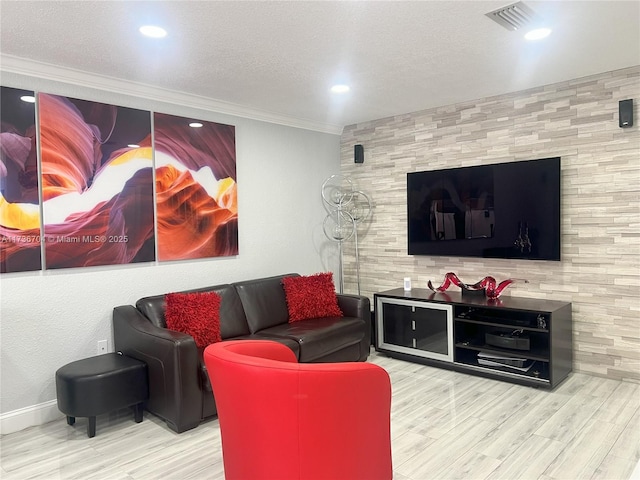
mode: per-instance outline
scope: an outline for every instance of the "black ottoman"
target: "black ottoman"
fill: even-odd
[[[116,353],[108,353],[73,362],[66,365],[56,371],[56,380],[57,402],[59,410],[67,416],[67,423],[72,426],[75,422],[75,417],[88,417],[87,433],[89,437],[94,437],[96,428],[96,416],[104,413],[134,405],[136,423],[141,423],[143,416],[143,409],[144,401],[148,398],[147,367],[145,363]]]

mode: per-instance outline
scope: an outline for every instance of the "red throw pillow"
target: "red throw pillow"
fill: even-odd
[[[285,292],[288,307],[290,323],[311,318],[318,318],[334,316],[342,317],[343,313],[338,306],[337,298],[331,272],[326,272],[309,276],[291,277],[283,277],[282,282]]]
[[[215,292],[202,292],[198,293],[170,293],[165,295],[165,316],[168,329],[185,333],[193,337],[197,346],[202,348],[212,343],[221,341],[219,316],[221,297]]]

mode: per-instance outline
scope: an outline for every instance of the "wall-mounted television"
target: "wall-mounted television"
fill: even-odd
[[[560,200],[560,157],[429,171],[407,173],[408,255],[479,257],[559,261],[561,243]]]

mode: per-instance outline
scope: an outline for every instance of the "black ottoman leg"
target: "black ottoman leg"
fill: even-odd
[[[137,423],[141,423],[143,419],[143,403],[138,403],[140,404],[136,404],[133,408],[134,408],[135,422]]]
[[[67,416],[67,424],[73,426],[75,423],[75,417],[71,416]]]
[[[96,416],[88,417],[87,433],[89,438],[91,438],[95,436],[96,430],[96,418]]]

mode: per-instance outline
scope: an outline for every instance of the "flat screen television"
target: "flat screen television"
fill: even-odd
[[[407,173],[408,255],[479,257],[559,261],[561,236],[560,215],[560,157],[543,159]]]

